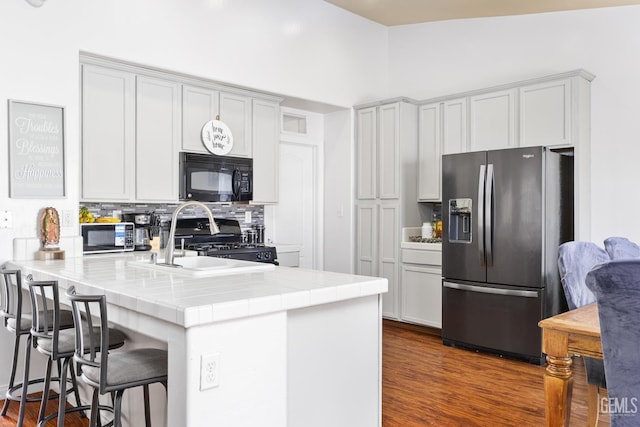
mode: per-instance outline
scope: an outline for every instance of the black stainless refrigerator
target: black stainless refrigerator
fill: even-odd
[[[537,322],[567,309],[557,268],[557,251],[560,244],[573,238],[573,157],[551,151],[544,147],[521,148],[443,155],[442,160],[443,185],[442,189],[443,243],[443,301],[442,336],[443,344],[487,351],[540,364],[544,362],[541,346],[541,332]]]

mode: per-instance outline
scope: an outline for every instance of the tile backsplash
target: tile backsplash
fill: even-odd
[[[131,213],[154,213],[164,219],[170,220],[174,211],[181,203],[165,204],[147,204],[133,203],[129,204],[119,203],[82,203],[79,205],[87,207],[92,214],[97,217],[108,217]],[[256,225],[264,225],[264,205],[253,205],[246,203],[223,204],[219,203],[211,203],[207,205],[213,213],[214,217],[219,218],[235,219],[238,220],[242,229],[249,229]],[[185,208],[180,215],[182,217],[194,217],[207,216],[198,206]],[[247,212],[250,212],[251,222],[244,222],[247,217]]]

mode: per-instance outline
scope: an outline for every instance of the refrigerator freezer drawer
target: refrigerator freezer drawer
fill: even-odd
[[[538,323],[541,319],[542,307],[542,290],[489,286],[480,283],[474,284],[443,281],[443,302],[442,337],[445,344],[456,345],[490,351],[509,356],[522,358],[535,363],[542,363],[541,332]]]

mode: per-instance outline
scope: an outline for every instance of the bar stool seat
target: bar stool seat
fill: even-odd
[[[32,319],[31,313],[23,313],[22,288],[21,270],[4,269],[0,270],[2,278],[0,285],[0,316],[6,329],[15,336],[12,366],[4,402],[0,415],[5,416],[11,402],[21,402],[16,426],[21,427],[23,423],[26,403],[40,401],[40,398],[27,397],[28,386],[45,382],[45,378],[29,379],[31,349],[33,340],[31,335]],[[26,337],[24,360],[24,369],[23,382],[16,384],[15,381],[20,343],[22,336]],[[68,329],[73,327],[73,317],[70,310],[60,310],[59,317],[60,329]],[[49,322],[53,323],[54,310],[48,310],[46,316]],[[58,383],[59,377],[49,379]],[[51,400],[58,395],[50,395]]]

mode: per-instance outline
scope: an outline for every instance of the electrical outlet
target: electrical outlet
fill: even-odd
[[[251,211],[245,211],[245,217],[244,222],[247,223],[251,223],[252,219]]]
[[[11,229],[13,225],[11,224],[13,223],[12,218],[12,213],[9,211],[0,211],[0,229],[4,228],[5,229]]]
[[[201,355],[201,372],[200,391],[202,391],[217,387],[219,386],[219,366],[220,356],[218,352],[214,354],[206,355]]]

